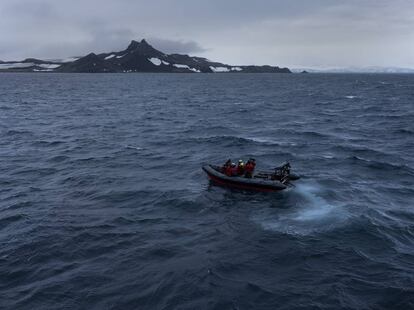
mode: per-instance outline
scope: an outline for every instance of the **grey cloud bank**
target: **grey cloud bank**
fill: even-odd
[[[157,48],[169,53],[188,53],[234,64],[241,63],[320,67],[333,66],[387,66],[414,67],[414,1],[397,0],[393,1],[373,0],[357,1],[298,0],[288,1],[192,1],[188,0],[138,1],[127,0],[119,1],[75,0],[71,1],[35,0],[1,0],[0,5],[0,60],[22,59],[27,57],[58,58],[121,49],[132,39],[146,38]]]

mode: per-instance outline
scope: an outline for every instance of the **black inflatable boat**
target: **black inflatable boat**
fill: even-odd
[[[267,192],[271,192],[283,190],[287,188],[290,184],[289,181],[299,179],[299,176],[292,174],[290,174],[289,180],[282,180],[282,182],[280,177],[278,177],[277,169],[276,167],[275,172],[259,172],[254,174],[253,178],[247,178],[240,176],[229,176],[225,175],[222,171],[222,167],[213,165],[206,165],[201,168],[207,173],[207,174],[210,179],[219,185],[231,187],[240,189],[256,191]]]

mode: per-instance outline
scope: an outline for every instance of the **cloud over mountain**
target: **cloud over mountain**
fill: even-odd
[[[233,0],[223,1],[157,0],[153,1],[135,0],[112,1],[106,0],[18,0],[1,0],[0,5],[0,60],[30,57],[64,57],[83,54],[88,51],[101,52],[115,48],[132,38],[150,38],[155,46],[168,52],[193,53],[226,62],[239,63],[262,63],[310,66],[349,65],[414,66],[414,16],[414,2],[403,0],[388,1],[384,0],[347,1],[331,0],[297,0],[287,1],[277,0],[245,1]]]

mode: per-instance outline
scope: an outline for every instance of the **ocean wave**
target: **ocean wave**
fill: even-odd
[[[240,146],[246,144],[252,144],[255,142],[254,141],[247,138],[239,137],[240,136],[226,135],[222,135],[218,136],[197,137],[189,138],[185,139],[190,142],[204,143],[215,144],[219,144],[225,146]]]
[[[11,129],[6,132],[6,135],[10,136],[27,135],[33,135],[33,132],[28,130],[23,130]]]
[[[275,139],[266,138],[258,137],[248,137],[244,138],[247,140],[251,140],[251,141],[267,145],[284,146],[295,146],[298,144],[295,142],[275,141]]]
[[[139,151],[144,149],[142,147],[130,145],[126,145],[125,148],[130,149],[138,150]]]
[[[300,135],[308,138],[323,139],[328,139],[332,138],[332,136],[331,134],[323,133],[315,131],[296,131],[295,133],[296,135]]]
[[[225,135],[220,135],[218,136],[197,137],[190,139],[197,141],[211,143],[220,143],[227,144],[239,145],[248,144],[257,145],[280,146],[296,146],[297,144],[296,142],[276,141],[274,139],[262,137],[243,136]]]
[[[48,159],[48,160],[52,162],[56,162],[58,163],[66,161],[70,159],[70,157],[69,156],[61,155],[55,155],[57,156],[53,156]]]
[[[66,142],[58,140],[53,141],[39,140],[32,142],[32,146],[43,147],[51,147],[63,144]]]
[[[403,172],[407,174],[414,175],[414,173],[413,169],[408,166],[404,164],[395,164],[387,162],[380,161],[363,158],[355,155],[347,158],[348,160],[361,163],[365,166],[371,168],[384,171],[390,171],[397,172],[395,171]]]
[[[4,217],[0,217],[0,230],[7,228],[7,226],[20,221],[25,220],[27,216],[24,214],[13,214]]]
[[[326,154],[324,154],[320,156],[326,159],[333,159],[336,157],[332,154],[328,154],[330,153]]]
[[[2,211],[9,210],[15,210],[25,208],[29,208],[34,204],[30,201],[19,201],[19,202],[11,204],[6,207],[3,207]],[[24,197],[27,195],[22,195],[16,196],[16,195],[12,198]]]
[[[411,136],[414,135],[414,130],[406,129],[400,128],[402,129],[398,129],[394,130],[394,133],[397,134],[402,134]]]
[[[335,145],[330,148],[334,152],[340,154],[343,156],[351,155],[348,157],[357,156],[363,156],[373,158],[390,158],[388,159],[394,158],[395,155],[394,155],[383,150],[373,148],[366,146],[361,146],[359,142],[358,145],[348,143],[348,144],[343,143],[345,144]]]
[[[36,176],[47,176],[51,175],[56,174],[59,170],[55,168],[49,167],[42,168],[38,167],[26,167],[21,169],[20,169],[12,173],[11,174],[11,175],[24,176],[31,176],[29,175]]]

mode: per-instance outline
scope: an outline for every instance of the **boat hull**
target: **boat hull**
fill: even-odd
[[[202,168],[213,182],[219,185],[238,189],[262,192],[274,192],[283,190],[287,188],[287,186],[278,181],[264,180],[252,178],[236,177],[230,177],[218,171],[214,166],[210,165],[206,165],[202,167]]]

